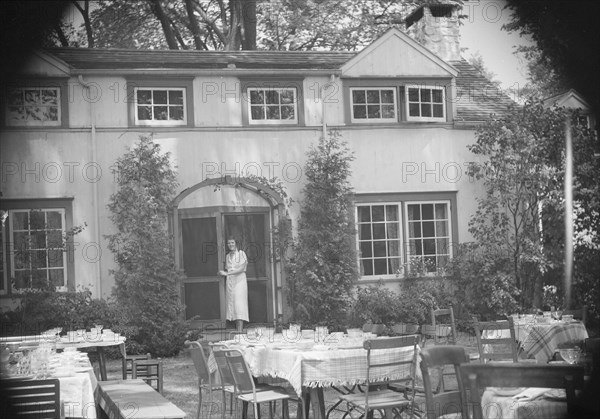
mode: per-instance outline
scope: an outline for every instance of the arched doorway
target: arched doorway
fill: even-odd
[[[248,257],[247,277],[248,281],[249,315],[251,323],[271,322],[282,313],[282,268],[279,260],[273,256],[273,228],[286,213],[281,197],[268,186],[246,179],[226,177],[206,180],[182,192],[173,202],[170,221],[175,243],[175,263],[184,276],[181,286],[182,301],[186,306],[186,318],[226,325],[225,314],[225,280],[217,274],[218,270],[223,269],[226,255],[225,244],[227,237],[233,236],[240,240],[240,245]]]

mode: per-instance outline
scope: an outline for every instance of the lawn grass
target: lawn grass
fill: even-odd
[[[196,418],[198,403],[198,378],[191,359],[185,351],[176,356],[163,359],[163,395],[170,401],[185,412],[188,418]],[[216,391],[213,395],[213,410],[210,414],[206,405],[201,413],[201,419],[216,419],[221,418],[221,393]],[[107,360],[107,374],[109,380],[122,379],[121,359]],[[332,389],[324,389],[326,410],[337,401],[339,393]],[[477,352],[476,348],[473,344],[473,339],[467,335],[460,335],[458,344],[466,347],[468,353]],[[330,419],[338,419],[342,418],[344,411],[335,411],[330,415]],[[294,403],[290,403],[290,416],[294,419],[296,412],[296,407]],[[235,418],[232,414],[227,410],[226,418]],[[262,417],[269,417],[265,407]],[[416,402],[422,404],[422,399]],[[207,397],[204,392],[204,401]]]

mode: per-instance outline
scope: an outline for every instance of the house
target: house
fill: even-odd
[[[150,133],[176,166],[180,185],[170,216],[177,266],[186,274],[180,290],[187,316],[214,321],[225,320],[225,289],[216,273],[223,265],[225,236],[232,234],[241,237],[250,261],[248,272],[251,322],[265,322],[286,314],[285,277],[282,261],[272,255],[272,227],[284,218],[296,223],[301,205],[306,151],[332,129],[338,130],[356,156],[352,166],[356,206],[358,263],[364,285],[383,279],[392,286],[402,280],[402,266],[414,260],[426,267],[425,275],[439,275],[452,255],[454,244],[471,240],[467,224],[482,186],[467,176],[466,167],[475,158],[466,147],[475,142],[474,129],[493,114],[500,114],[513,102],[460,57],[458,5],[431,4],[420,7],[406,20],[407,32],[392,28],[360,52],[206,51],[160,51],[81,49],[54,49],[34,52],[28,64],[4,84],[0,135],[2,211],[7,216],[2,228],[1,307],[9,307],[21,289],[34,286],[26,255],[38,258],[37,280],[52,281],[61,291],[87,287],[98,297],[110,294],[114,281],[108,271],[116,266],[104,235],[114,232],[106,205],[117,187],[112,169],[116,160],[143,135]],[[251,175],[280,178],[296,204],[289,207],[275,190],[257,185]],[[64,233],[84,224],[88,227],[73,237],[65,248],[56,245]]]

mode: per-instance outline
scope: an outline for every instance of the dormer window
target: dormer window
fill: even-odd
[[[11,87],[7,89],[6,122],[6,126],[59,126],[62,124],[61,119],[61,89],[58,87],[42,86],[44,87]]]
[[[136,125],[184,125],[188,122],[186,121],[185,100],[185,88],[135,88],[136,109],[135,118]]]
[[[353,123],[392,122],[397,122],[397,113],[396,88],[351,88],[351,119]]]
[[[425,122],[436,121],[445,121],[446,117],[445,106],[445,93],[443,87],[425,86],[412,86],[408,85],[405,89],[407,108],[407,121],[421,121]]]
[[[250,124],[298,124],[297,99],[297,92],[295,87],[287,88],[267,87],[269,88],[248,88],[247,92],[249,99],[249,120]]]

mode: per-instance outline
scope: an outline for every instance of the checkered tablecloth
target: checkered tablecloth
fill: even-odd
[[[489,388],[484,392],[481,400],[482,406],[483,417],[487,419],[560,419],[567,417],[567,405],[566,401],[548,399],[543,396],[529,401],[521,401],[509,396],[500,396],[496,394],[493,388]]]
[[[520,342],[523,348],[528,355],[535,358],[540,363],[546,363],[553,355],[556,349],[563,345],[579,343],[589,337],[587,331],[582,322],[552,322],[550,323],[521,323],[516,325],[517,340]]]
[[[362,348],[356,348],[328,350],[301,350],[289,347],[280,348],[275,345],[257,345],[253,346],[229,344],[230,347],[241,349],[247,362],[255,377],[272,377],[286,380],[298,395],[301,395],[303,387],[327,387],[365,383],[367,362],[366,355],[366,350]],[[400,358],[410,360],[414,353],[412,347],[372,351],[372,363],[382,363]],[[407,365],[392,367],[381,367],[374,371],[377,379],[397,379],[409,377],[411,368]],[[214,360],[209,360],[209,364],[215,368]],[[417,365],[416,372],[420,372]]]

